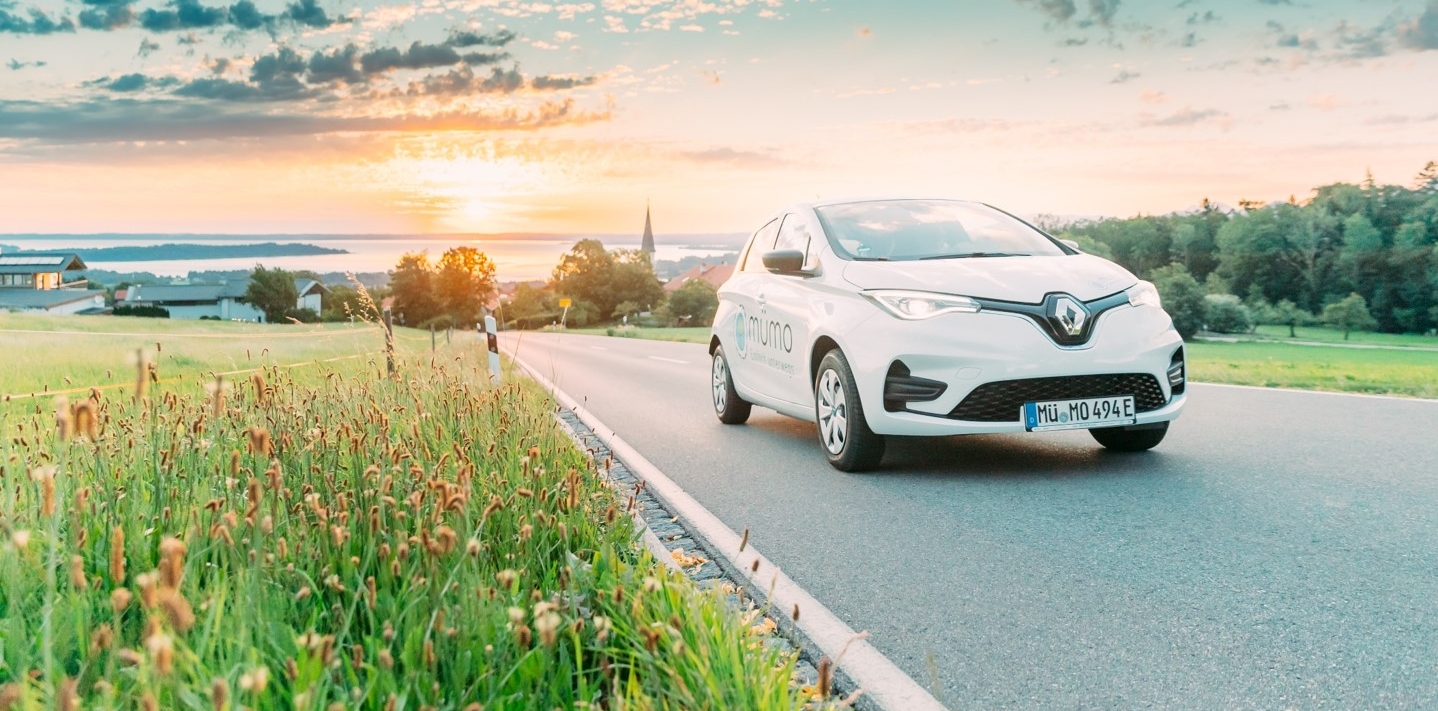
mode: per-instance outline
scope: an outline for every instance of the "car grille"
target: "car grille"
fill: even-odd
[[[1135,398],[1135,407],[1138,412],[1152,411],[1165,406],[1166,400],[1158,380],[1152,374],[1128,374],[1068,376],[998,381],[984,384],[974,390],[947,415],[952,419],[983,422],[1009,422],[1021,420],[1020,410],[1026,402],[1078,399],[1132,394]]]

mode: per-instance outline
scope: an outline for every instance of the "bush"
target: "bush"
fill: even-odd
[[[1204,297],[1204,316],[1207,330],[1218,333],[1248,333],[1252,328],[1252,319],[1248,309],[1234,294],[1209,294]]]
[[[170,318],[170,312],[166,308],[155,306],[116,306],[113,310],[113,315],[120,316],[128,316],[158,318]]]
[[[292,319],[301,323],[318,323],[320,319],[319,315],[312,309],[307,308],[299,309],[292,308],[284,312],[286,320]]]

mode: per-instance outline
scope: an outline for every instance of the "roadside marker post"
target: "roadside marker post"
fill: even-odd
[[[497,325],[496,319],[491,315],[485,315],[480,332],[485,336],[488,353],[488,362],[491,382],[495,385],[501,384],[502,380],[499,356],[498,352]]]

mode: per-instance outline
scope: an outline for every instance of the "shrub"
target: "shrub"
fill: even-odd
[[[170,318],[170,312],[166,308],[155,306],[115,306],[112,313],[117,316],[128,316],[158,318]]]
[[[1248,308],[1244,306],[1237,296],[1230,294],[1207,294],[1204,299],[1204,319],[1208,330],[1219,333],[1248,333],[1252,328],[1252,320]]]

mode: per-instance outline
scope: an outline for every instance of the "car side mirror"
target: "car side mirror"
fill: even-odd
[[[805,256],[803,252],[796,250],[785,249],[769,251],[763,254],[762,261],[765,268],[772,273],[783,274],[798,274],[803,272],[803,268]]]
[[[1061,239],[1060,242],[1065,245],[1078,251],[1082,251],[1078,242],[1068,239]]]

